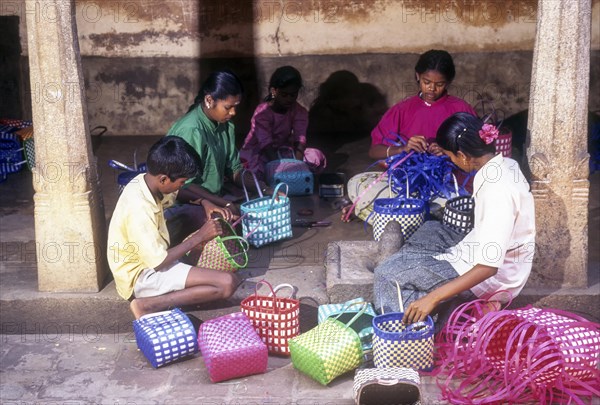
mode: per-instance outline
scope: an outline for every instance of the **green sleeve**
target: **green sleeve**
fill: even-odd
[[[205,138],[202,136],[200,136],[200,132],[198,128],[194,127],[189,127],[181,126],[177,129],[177,122],[171,129],[168,136],[177,136],[185,140],[188,144],[192,146],[199,156],[203,156],[203,151],[206,147],[205,142]],[[190,184],[197,184],[201,186],[204,182],[204,174],[206,171],[203,166],[202,171],[203,175],[193,178],[187,180],[184,187]],[[202,162],[204,165],[204,160]]]
[[[244,169],[239,156],[239,152],[236,147],[235,142],[235,134],[234,125],[230,123],[228,130],[228,146],[227,144],[228,153],[226,167],[226,177],[232,178],[235,173]]]

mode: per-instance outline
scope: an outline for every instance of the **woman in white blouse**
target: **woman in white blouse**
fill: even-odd
[[[386,312],[399,310],[396,282],[400,285],[405,309],[404,322],[410,323],[424,320],[429,315],[440,314],[435,326],[439,328],[452,309],[462,302],[478,298],[488,298],[498,291],[508,291],[513,297],[519,294],[530,275],[535,247],[535,214],[533,197],[528,183],[517,162],[496,153],[495,142],[499,131],[492,125],[485,124],[478,118],[468,113],[456,113],[444,121],[437,132],[436,141],[446,155],[461,169],[468,172],[477,170],[474,180],[474,228],[465,236],[436,221],[426,221],[398,252],[387,259],[376,268],[374,285],[375,305]]]

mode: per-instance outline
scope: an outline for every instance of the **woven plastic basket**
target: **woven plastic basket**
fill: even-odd
[[[560,310],[535,308],[531,306],[515,310],[483,311],[486,301],[478,300],[461,305],[454,311],[436,343],[438,356],[438,384],[441,388],[442,396],[451,403],[486,404],[506,403],[567,404],[573,403],[582,404],[588,399],[600,396],[600,325],[589,321],[577,315]],[[450,383],[460,378],[463,382],[457,387]]]
[[[247,316],[240,312],[235,313],[209,320],[201,324],[198,333],[198,343],[212,382],[217,382],[250,375],[267,372],[268,352],[266,346],[257,334]]]
[[[446,203],[442,219],[443,224],[461,233],[465,234],[470,232],[474,225],[474,199],[470,196],[461,196],[450,199]]]
[[[133,327],[138,347],[154,368],[157,368],[186,356],[192,355],[198,351],[197,336],[193,325],[190,319],[179,309],[177,308],[171,311],[167,311],[146,315],[133,322]]]
[[[219,219],[224,233],[212,239],[203,246],[201,255],[197,263],[197,267],[212,269],[229,272],[234,272],[241,268],[247,267],[248,259],[247,251],[249,247],[246,239],[237,235],[234,228],[237,223],[231,225],[223,219]]]
[[[286,356],[290,355],[288,340],[299,334],[299,312],[300,304],[298,300],[291,297],[277,297],[277,291],[284,286],[288,286],[292,288],[292,296],[294,292],[294,287],[288,284],[276,286],[275,289],[265,280],[261,280],[256,286],[254,295],[250,295],[241,302],[241,309],[248,317],[251,321],[255,329],[263,341],[267,346],[269,353],[276,355]],[[268,296],[263,296],[259,295],[257,290],[260,284],[266,284],[272,293]]]
[[[501,153],[505,157],[512,157],[512,132],[509,128],[505,127],[500,127],[499,129],[500,133],[495,141],[496,152]]]

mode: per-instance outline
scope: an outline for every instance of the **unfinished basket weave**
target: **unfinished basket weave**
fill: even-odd
[[[464,304],[455,311],[440,336],[437,346],[440,358],[437,364],[439,368],[438,382],[444,399],[456,404],[525,403],[550,404],[584,403],[584,400],[600,396],[600,325],[568,312],[530,307],[514,310],[503,310],[486,313],[482,309],[486,302],[481,300]],[[449,383],[462,379],[461,383],[455,386]]]
[[[443,216],[443,224],[461,233],[465,234],[470,232],[474,225],[474,199],[470,196],[461,196],[450,199],[446,203]]]

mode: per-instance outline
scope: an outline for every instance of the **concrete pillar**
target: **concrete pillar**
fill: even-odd
[[[38,269],[38,288],[42,291],[62,291],[95,292],[100,290],[107,274],[107,267],[104,259],[106,246],[104,209],[94,157],[92,152],[84,94],[84,89],[74,11],[74,1],[54,0],[35,1],[27,0],[25,9],[45,12],[27,12],[27,26],[36,162],[33,178]]]
[[[537,246],[532,275],[528,286],[563,287],[587,287],[588,239],[589,156],[587,152],[587,124],[590,58],[591,0],[539,0],[536,39],[534,51],[528,126],[529,136],[527,154],[533,181],[532,185],[536,206]]]

